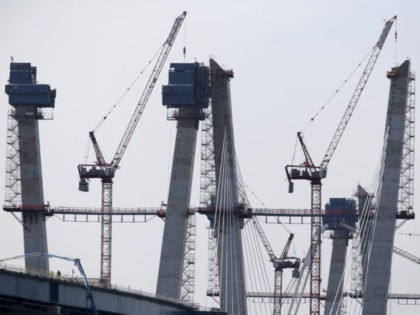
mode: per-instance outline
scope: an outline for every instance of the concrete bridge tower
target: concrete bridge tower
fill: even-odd
[[[212,58],[210,64],[211,97],[213,121],[213,131],[216,184],[217,191],[214,202],[215,209],[214,226],[216,241],[220,282],[220,297],[221,309],[231,314],[243,315],[247,314],[246,293],[241,230],[243,226],[243,219],[240,214],[240,204],[236,155],[235,151],[230,90],[230,80],[233,76],[233,72],[222,69]]]
[[[180,298],[182,285],[188,216],[188,209],[190,205],[190,200],[198,126],[200,121],[204,118],[203,111],[209,104],[209,82],[208,67],[198,63],[178,63],[170,65],[169,84],[163,87],[162,93],[163,97],[163,103],[168,109],[168,119],[177,120],[177,132],[175,144],[166,215],[157,287],[157,295]]]
[[[38,121],[44,119],[52,119],[48,114],[54,107],[56,91],[50,89],[50,85],[38,84],[36,79],[37,71],[30,63],[12,63],[10,65],[10,78],[5,90],[9,97],[10,108],[8,116],[8,124],[6,170],[5,210],[14,211],[22,211],[22,220],[24,236],[24,250],[25,254],[36,252],[48,252],[43,189]],[[25,266],[28,271],[49,272],[48,257],[25,257]]]
[[[371,246],[371,251],[369,255],[369,261],[366,272],[363,311],[363,315],[374,314],[386,314],[389,287],[391,270],[396,218],[396,213],[398,208],[399,196],[401,167],[403,158],[404,138],[407,119],[407,114],[413,104],[409,104],[410,94],[415,92],[411,88],[414,82],[414,76],[410,70],[410,61],[406,60],[400,66],[392,68],[387,75],[391,82],[387,115],[385,129],[385,144],[381,178],[380,190],[377,194],[377,210],[374,227]]]

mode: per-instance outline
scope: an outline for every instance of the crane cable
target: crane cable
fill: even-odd
[[[121,102],[122,100],[128,93],[149,66],[156,57],[162,50],[166,42],[164,42],[159,48],[153,56],[141,70],[134,80],[132,82],[128,87],[117,100],[114,104],[95,126],[92,131],[96,131],[103,123],[113,111]]]
[[[156,52],[153,56],[140,71],[133,81],[132,81],[128,87],[120,96],[117,100],[111,107],[108,111],[98,122],[93,129],[94,132],[98,130],[109,116],[121,102],[128,93],[147,69],[156,57],[162,50],[165,44],[166,43],[163,43]],[[84,163],[86,164],[88,163],[89,155],[90,155],[91,141],[88,137],[87,144],[84,159]]]
[[[302,128],[302,133],[306,130],[311,123],[315,121],[315,120],[320,114],[332,101],[335,97],[342,89],[348,82],[351,78],[365,61],[375,48],[375,46],[373,46],[357,65],[346,78],[327,100],[317,111],[309,120],[305,125],[303,129]],[[296,138],[295,144],[292,157],[292,165],[294,164],[297,148],[298,139]]]
[[[294,147],[292,158],[291,165],[295,164],[294,163],[296,154],[298,141],[298,137],[296,137]],[[287,178],[286,179],[287,181]]]
[[[357,65],[341,84],[333,93],[327,100],[309,120],[303,129],[304,131],[308,126],[308,125],[312,123],[317,117],[325,108],[330,103],[346,84],[354,74],[360,67],[372,52],[375,48],[375,46],[373,46],[369,51]]]
[[[394,40],[394,61],[396,66],[397,66],[398,54],[398,23],[397,25],[398,21],[396,18],[395,23]]]
[[[412,236],[419,237],[420,235],[420,234],[416,233],[410,233],[412,232],[408,233],[404,233],[400,232],[401,233],[395,233],[399,235]]]
[[[183,52],[183,56],[184,62],[185,62],[187,50],[187,25],[186,21],[187,23],[186,19],[183,26],[184,28],[184,39]]]

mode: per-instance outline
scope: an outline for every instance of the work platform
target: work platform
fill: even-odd
[[[46,216],[60,216],[60,219],[67,222],[99,222],[102,215],[101,208],[87,207],[52,206],[48,204],[43,205],[28,205],[4,206],[3,210],[7,212],[15,212],[30,211],[42,213]],[[238,207],[236,210],[241,217],[246,218],[250,218],[253,216],[258,216],[266,223],[309,224],[309,219],[313,216],[310,209],[295,209],[273,208],[248,208],[246,209]],[[150,221],[153,217],[166,218],[166,206],[160,207],[133,207],[129,208],[123,207],[114,207],[110,214],[113,218],[113,222],[118,223],[144,223]],[[339,210],[326,213],[325,210],[321,210],[321,215],[324,219],[340,217],[352,219],[360,217],[359,212],[349,213]],[[207,215],[214,213],[215,208],[210,206],[208,207],[192,207],[188,208],[187,213],[191,215],[197,213]],[[410,220],[415,218],[414,210],[410,212],[396,211],[396,218],[403,220]],[[374,216],[374,212],[364,214],[364,216]]]

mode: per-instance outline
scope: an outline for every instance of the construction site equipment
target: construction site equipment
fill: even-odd
[[[289,192],[293,192],[293,180],[309,180],[311,183],[311,211],[313,215],[311,218],[311,261],[310,292],[311,297],[310,310],[310,314],[320,314],[321,256],[321,193],[322,179],[326,177],[328,166],[356,106],[364,89],[385,42],[391,28],[397,17],[395,16],[386,22],[384,27],[377,42],[373,48],[369,59],[355,90],[328,147],[320,166],[315,166],[303,141],[303,137],[299,131],[298,138],[305,157],[304,163],[300,165],[289,165],[285,167],[288,180],[289,180]]]
[[[26,254],[3,259],[0,259],[0,263],[2,262],[24,258],[45,257],[46,259],[51,258],[55,258],[67,261],[72,261],[78,269],[83,278],[83,282],[86,290],[86,296],[90,303],[91,304],[92,314],[98,315],[98,312],[96,306],[95,300],[89,283],[85,272],[82,266],[81,262],[79,258],[72,258],[46,253],[39,252],[30,253]]]
[[[288,252],[292,241],[294,237],[293,233],[290,234],[285,246],[280,256],[278,258],[275,254],[262,228],[257,219],[254,216],[251,220],[263,244],[263,245],[267,252],[271,262],[273,265],[275,273],[274,286],[274,296],[273,315],[280,315],[281,311],[283,292],[282,288],[283,278],[283,269],[293,269],[292,276],[294,278],[300,278],[299,266],[300,268],[300,258],[294,257],[289,257]]]
[[[402,249],[395,246],[393,248],[393,252],[396,254],[400,255],[400,256],[405,258],[417,264],[420,264],[420,258],[406,251],[402,250]]]
[[[103,285],[109,286],[111,279],[112,218],[110,214],[112,211],[112,191],[113,179],[137,125],[151,94],[181,26],[186,16],[185,10],[181,15],[176,18],[169,34],[162,47],[160,54],[149,78],[134,112],[111,162],[107,163],[100,149],[93,131],[89,133],[96,155],[96,164],[80,164],[78,168],[80,179],[79,186],[79,190],[86,192],[89,190],[89,180],[93,178],[97,178],[101,179],[102,185],[102,197],[101,210],[104,214],[101,219],[101,268],[100,275]]]

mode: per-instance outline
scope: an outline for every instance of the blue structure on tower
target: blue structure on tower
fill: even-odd
[[[339,309],[340,303],[336,303],[336,297],[342,295],[343,287],[342,275],[343,275],[346,258],[348,245],[348,240],[353,237],[353,233],[356,228],[357,217],[356,212],[356,203],[354,199],[338,198],[330,198],[329,202],[325,206],[325,212],[326,216],[323,216],[323,224],[327,230],[333,231],[331,235],[332,241],[332,250],[325,305],[325,310],[324,314],[334,314],[339,313]]]
[[[356,205],[355,200],[351,199],[341,198],[330,198],[328,203],[325,206],[325,216],[323,216],[323,225],[326,225],[326,229],[335,231],[344,229],[340,227],[340,223],[343,223],[350,227],[354,229],[357,221],[356,209]]]
[[[10,73],[9,84],[6,84],[5,91],[9,96],[9,104],[13,106],[22,105],[34,105],[37,107],[45,107],[54,108],[55,102],[56,92],[55,90],[51,90],[50,85],[36,83],[36,78],[37,72],[36,67],[31,66],[31,63],[10,63]]]
[[[170,118],[178,119],[180,116],[204,120],[203,109],[209,106],[210,89],[209,80],[209,71],[207,67],[199,63],[171,63],[169,73],[169,84],[162,87],[162,104],[167,106],[168,109],[177,109]],[[182,108],[182,113],[178,110]]]

